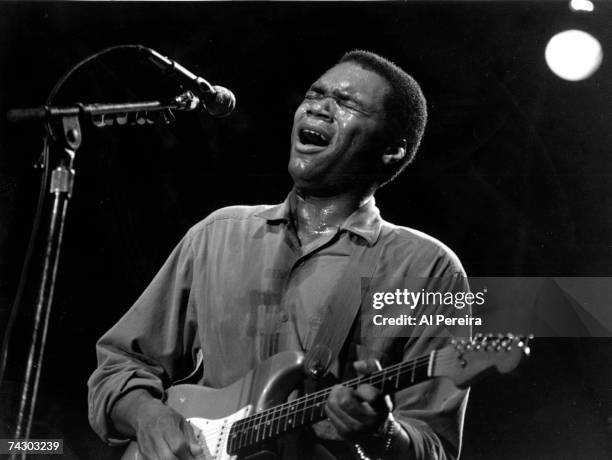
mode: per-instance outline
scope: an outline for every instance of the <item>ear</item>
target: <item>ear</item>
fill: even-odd
[[[401,161],[406,155],[406,149],[407,143],[405,139],[402,139],[388,147],[382,157],[383,164],[387,167],[395,164]]]

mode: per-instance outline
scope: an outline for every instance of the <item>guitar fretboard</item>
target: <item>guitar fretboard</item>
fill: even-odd
[[[235,422],[230,430],[229,439],[227,446],[228,454],[233,455],[244,449],[266,441],[297,428],[325,419],[325,407],[331,388],[322,390],[306,395],[289,402],[267,409]],[[362,384],[370,384],[386,394],[390,394],[408,386],[424,381],[431,377],[434,360],[449,351],[444,348],[410,361],[394,365],[364,377],[357,378],[344,382],[345,386],[356,388]]]

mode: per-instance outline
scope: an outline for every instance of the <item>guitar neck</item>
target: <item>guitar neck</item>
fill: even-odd
[[[238,421],[231,428],[227,453],[234,454],[241,450],[276,437],[282,434],[309,424],[325,419],[325,405],[332,388],[326,388],[263,411]],[[343,382],[345,386],[356,388],[362,384],[370,384],[386,394],[391,394],[401,389],[424,381],[432,377],[435,361],[441,354],[445,354],[449,351],[444,349],[435,351],[410,361],[391,366],[375,373]]]

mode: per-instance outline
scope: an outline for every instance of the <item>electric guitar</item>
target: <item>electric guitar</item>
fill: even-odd
[[[204,450],[204,458],[208,460],[230,460],[262,455],[266,450],[266,443],[283,434],[306,425],[325,419],[325,406],[331,387],[286,402],[287,397],[305,378],[302,353],[289,351],[277,354],[264,361],[239,380],[222,389],[213,389],[197,385],[185,384],[170,387],[167,391],[167,404],[176,410],[191,423],[198,439]],[[479,335],[470,340],[454,341],[449,345],[413,360],[393,365],[375,373],[343,382],[347,386],[355,388],[362,384],[370,384],[387,394],[393,393],[403,388],[437,377],[447,377],[459,388],[466,388],[479,377],[486,373],[493,371],[503,374],[514,370],[525,356],[529,356],[529,341],[533,336],[489,335],[485,336]],[[121,460],[143,460],[136,442],[131,442]]]

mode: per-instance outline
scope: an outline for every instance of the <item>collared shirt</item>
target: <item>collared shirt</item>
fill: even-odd
[[[144,388],[160,398],[167,387],[192,373],[200,360],[204,367],[199,382],[215,389],[231,384],[268,357],[284,350],[308,350],[322,320],[323,307],[332,294],[357,246],[384,245],[372,280],[375,291],[391,292],[399,278],[421,279],[423,290],[467,290],[463,269],[455,255],[438,241],[418,231],[393,225],[382,220],[373,198],[358,209],[330,237],[305,246],[300,245],[292,220],[293,191],[281,205],[237,206],[220,209],[190,229],[136,303],[97,343],[98,367],[89,380],[89,421],[102,438],[112,443],[117,434],[110,424],[109,415],[115,402],[133,388]],[[446,380],[436,379],[395,394],[395,416],[411,438],[415,458],[453,458],[458,454],[467,392],[458,390]],[[449,335],[434,328],[419,328],[409,334],[403,328],[389,327],[382,335],[371,322],[358,318],[348,341],[346,359],[335,367],[341,379],[352,377],[349,363],[356,359],[378,358],[383,366],[414,358],[445,344]],[[296,450],[305,458],[315,458],[321,451],[311,450],[312,439],[306,447]]]

